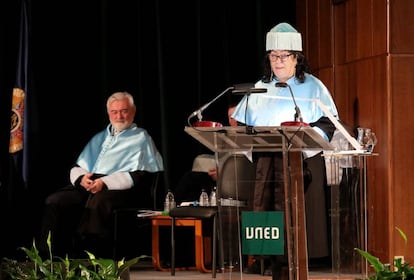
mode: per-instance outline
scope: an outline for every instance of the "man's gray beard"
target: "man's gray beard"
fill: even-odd
[[[130,127],[131,124],[124,123],[120,124],[118,123],[116,124],[112,124],[113,127],[115,132],[118,133]]]

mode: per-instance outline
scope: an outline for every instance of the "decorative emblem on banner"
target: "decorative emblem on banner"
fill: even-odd
[[[11,120],[11,130],[10,135],[9,152],[14,153],[19,151],[23,149],[23,133],[24,101],[25,94],[23,90],[19,88],[14,88],[13,91],[12,101]]]

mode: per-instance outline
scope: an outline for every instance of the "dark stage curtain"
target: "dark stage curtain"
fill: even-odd
[[[35,145],[30,159],[31,171],[27,186],[12,200],[20,200],[24,197],[32,202],[20,201],[19,207],[31,222],[20,216],[16,222],[27,226],[24,232],[30,241],[37,231],[36,222],[41,215],[41,206],[45,196],[68,182],[68,171],[80,151],[93,134],[104,128],[108,122],[105,106],[106,99],[113,91],[126,90],[133,94],[137,104],[136,124],[147,129],[154,139],[164,158],[165,164],[165,189],[174,188],[181,177],[191,166],[193,159],[197,154],[210,151],[184,132],[188,116],[195,110],[212,99],[229,86],[239,83],[254,82],[261,78],[266,33],[279,22],[285,21],[295,25],[295,1],[290,0],[206,1],[146,1],[142,0],[126,1],[27,1],[31,4],[30,39],[31,68],[36,102],[36,132],[33,136]],[[10,113],[12,89],[14,85],[19,41],[20,0],[3,0],[0,5],[0,124],[0,193],[2,203],[8,199],[10,188],[14,188],[9,173],[8,149],[10,129]],[[203,112],[203,120],[211,120],[226,123],[227,115],[226,109],[228,96],[223,96]],[[10,218],[14,210],[7,209],[1,214]],[[1,226],[14,236],[13,226]],[[11,244],[30,246],[17,240]]]

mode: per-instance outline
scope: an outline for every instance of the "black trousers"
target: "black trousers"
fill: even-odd
[[[54,256],[66,257],[66,253],[69,257],[87,257],[84,249],[100,257],[111,257],[112,247],[112,215],[114,209],[121,207],[138,207],[137,204],[138,199],[133,188],[126,190],[106,190],[92,194],[81,188],[71,186],[67,186],[53,193],[46,198],[38,248],[43,253],[48,253],[47,239],[50,231],[51,243],[51,248]]]

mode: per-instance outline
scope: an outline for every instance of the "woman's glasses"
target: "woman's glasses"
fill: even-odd
[[[269,54],[269,57],[271,61],[277,61],[277,59],[281,59],[280,60],[283,64],[287,59],[289,57],[294,54],[290,53],[288,54],[277,55],[275,54]]]

